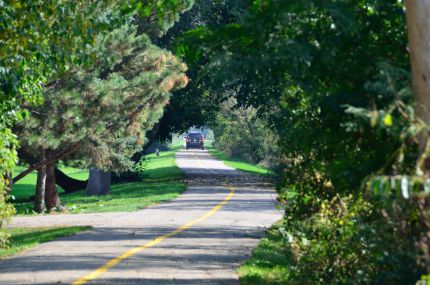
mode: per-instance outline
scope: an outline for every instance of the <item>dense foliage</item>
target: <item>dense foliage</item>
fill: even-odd
[[[11,206],[6,204],[4,192],[11,179],[8,174],[17,160],[16,147],[18,143],[17,139],[10,129],[15,122],[23,119],[28,115],[21,107],[21,102],[40,103],[42,99],[41,94],[42,89],[48,78],[65,72],[69,63],[84,63],[89,60],[85,46],[92,42],[93,35],[90,31],[99,26],[90,15],[95,13],[96,4],[77,1],[35,1],[27,2],[7,0],[0,2],[0,32],[1,36],[0,53],[0,218],[0,226],[13,212]],[[0,235],[0,247],[5,245],[7,238],[6,234],[1,230]]]
[[[146,1],[116,1],[112,0],[102,1],[24,1],[0,1],[0,32],[1,36],[0,55],[0,135],[0,200],[0,226],[12,214],[13,208],[5,203],[6,196],[2,194],[11,182],[10,172],[17,159],[16,149],[18,145],[17,138],[10,129],[18,122],[29,116],[26,107],[37,109],[35,105],[43,103],[43,93],[53,92],[52,90],[58,88],[58,82],[66,82],[71,77],[78,77],[83,73],[91,73],[100,56],[95,49],[97,38],[118,28],[131,21],[138,22],[138,34],[147,34],[157,36],[164,34],[178,19],[179,15],[190,8],[193,4],[193,0],[173,1],[156,0]],[[0,246],[5,245],[6,237],[2,230]],[[50,135],[50,140],[59,142],[61,140]],[[68,110],[69,119],[75,116]],[[47,162],[37,165],[41,168]],[[82,72],[77,76],[77,69]],[[107,60],[113,60],[108,55]]]
[[[417,130],[411,93],[404,9],[401,2],[393,0],[351,1],[318,1],[268,0],[256,2],[240,22],[213,29],[202,27],[185,33],[177,44],[177,51],[191,64],[204,64],[204,71],[199,78],[200,87],[220,101],[233,95],[240,106],[254,106],[260,114],[268,117],[272,128],[279,137],[280,157],[284,170],[280,175],[279,198],[286,205],[285,219],[285,238],[297,258],[288,281],[300,284],[411,284],[418,279],[423,270],[420,253],[415,244],[424,230],[424,219],[420,214],[415,200],[404,200],[394,192],[381,198],[373,196],[367,185],[383,190],[401,188],[411,191],[394,179],[392,185],[368,183],[373,175],[408,175],[414,173],[417,156],[415,137]]]
[[[190,127],[207,125],[211,121],[215,120],[215,114],[220,108],[219,104],[220,102],[203,89],[200,88],[200,82],[196,80],[191,80],[186,88],[176,91],[169,104],[162,118],[149,135],[150,142],[157,140],[170,140],[173,134],[186,132]],[[177,38],[181,37],[181,34],[189,30],[203,26],[213,28],[236,22],[243,16],[245,11],[251,4],[251,0],[195,0],[192,8],[183,14],[175,25],[161,38],[155,39],[155,43],[160,46],[169,49],[174,45]],[[188,66],[187,75],[191,78],[197,78],[202,71],[202,63]]]
[[[172,54],[153,45],[145,34],[136,37],[136,26],[125,25],[107,34],[98,36],[94,48],[97,59],[90,70],[80,69],[73,70],[65,79],[58,80],[45,89],[43,105],[29,109],[32,115],[18,130],[24,151],[36,156],[41,152],[49,149],[59,154],[79,143],[79,146],[72,154],[82,162],[81,167],[88,168],[93,167],[102,169],[117,170],[128,169],[131,165],[130,158],[144,142],[146,130],[151,128],[162,115],[164,106],[169,102],[170,91],[186,84],[187,79],[184,73],[186,69]]]
[[[267,121],[257,115],[257,110],[252,107],[242,107],[236,108],[237,102],[233,97],[221,104],[220,111],[216,113],[215,120],[211,123],[214,134],[214,147],[223,151],[227,156],[242,159],[249,162],[262,165],[266,167],[272,167],[276,166],[279,155],[278,144],[278,138],[270,128]]]

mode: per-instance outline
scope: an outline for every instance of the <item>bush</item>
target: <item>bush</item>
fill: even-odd
[[[283,233],[285,245],[288,249],[293,261],[289,268],[289,275],[290,281],[299,282],[298,284],[414,284],[423,272],[416,265],[416,259],[417,253],[414,242],[411,236],[415,236],[419,230],[419,226],[412,224],[404,224],[400,221],[406,221],[405,216],[411,217],[416,216],[416,210],[408,203],[399,204],[393,202],[390,207],[393,211],[384,215],[378,210],[381,206],[381,202],[376,201],[372,203],[361,198],[355,198],[351,195],[344,197],[336,196],[331,199],[310,200],[297,194],[290,193],[287,202],[287,219],[281,231]],[[309,206],[318,210],[304,219],[298,219],[297,210]],[[400,213],[402,217],[392,218]]]
[[[271,166],[275,165],[279,155],[278,146],[278,138],[270,128],[265,120],[259,117],[255,108],[251,107],[243,107],[237,106],[237,101],[231,98],[222,104],[220,112],[216,115],[216,120],[212,127],[215,139],[214,146],[218,149],[222,150],[226,155],[244,160],[248,162],[260,164],[267,166]]]

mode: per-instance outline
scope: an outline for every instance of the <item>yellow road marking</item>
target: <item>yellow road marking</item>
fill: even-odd
[[[78,279],[71,284],[74,285],[80,285],[97,278],[120,262],[128,258],[145,249],[150,248],[156,245],[165,239],[173,236],[208,218],[213,215],[223,206],[231,199],[234,194],[234,188],[230,187],[230,191],[228,195],[219,203],[210,210],[210,211],[196,219],[185,224],[179,227],[175,230],[169,233],[162,236],[156,238],[140,246],[134,248],[123,253],[119,256],[111,260],[104,265],[87,275]]]

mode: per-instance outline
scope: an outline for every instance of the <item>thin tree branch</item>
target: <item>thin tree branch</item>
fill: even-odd
[[[27,169],[12,179],[12,184],[14,184],[29,174],[33,171],[38,169],[45,165],[56,162],[58,160],[66,156],[71,154],[76,151],[80,144],[81,143],[76,143],[69,148],[62,152],[56,155],[50,160],[44,159],[32,165]]]

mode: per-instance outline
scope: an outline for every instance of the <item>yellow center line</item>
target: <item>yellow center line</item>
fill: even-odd
[[[210,217],[216,213],[223,206],[231,199],[234,194],[234,188],[230,187],[230,191],[228,195],[219,203],[210,210],[210,211],[196,219],[189,222],[179,227],[173,231],[167,234],[158,237],[142,245],[129,250],[123,253],[117,257],[112,259],[104,265],[87,275],[78,279],[71,284],[73,285],[79,285],[84,284],[88,282],[97,278],[110,269],[122,261],[144,250],[145,249],[150,248],[156,245],[165,239],[173,236]]]

